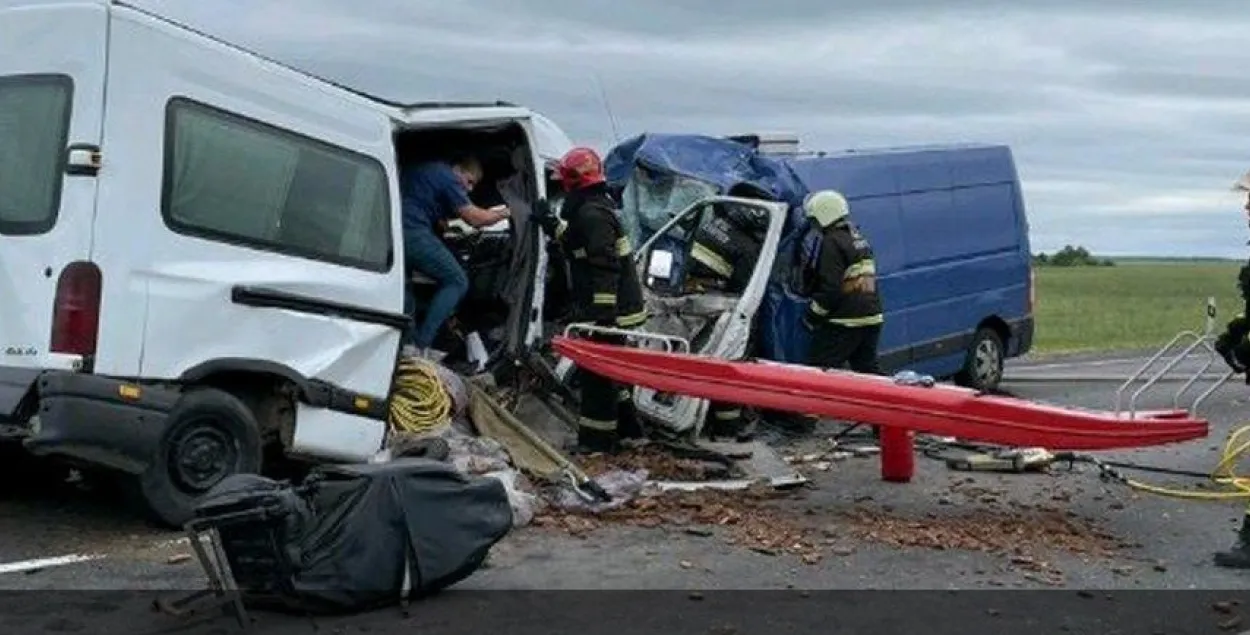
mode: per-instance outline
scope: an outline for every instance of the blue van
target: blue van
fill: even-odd
[[[882,366],[888,371],[907,369],[941,378],[954,377],[960,384],[983,390],[995,390],[1003,376],[1003,360],[1028,353],[1034,335],[1032,268],[1028,224],[1015,165],[1009,147],[986,145],[952,145],[850,152],[783,159],[807,190],[835,189],[850,201],[852,219],[873,244],[886,318],[880,348]],[[810,251],[813,240],[796,241],[797,249]]]
[[[796,273],[811,261],[819,241],[800,211],[802,198],[812,191],[835,188],[851,203],[851,216],[873,244],[886,318],[880,349],[882,367],[888,372],[911,370],[986,391],[997,389],[1006,359],[1028,353],[1033,341],[1033,281],[1027,219],[1011,150],[1006,146],[966,144],[782,155],[761,152],[758,139],[747,137],[719,138],[700,135],[643,134],[619,144],[606,157],[610,182],[622,189],[626,224],[639,244],[669,216],[700,197],[715,195],[744,196],[788,203],[790,210],[779,250],[761,261],[772,267],[769,287],[756,314],[751,355],[780,362],[804,363],[809,337],[801,322],[808,300],[795,292]]]

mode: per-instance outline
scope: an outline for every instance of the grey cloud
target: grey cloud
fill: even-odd
[[[1099,82],[1100,87],[1116,92],[1132,95],[1183,95],[1186,100],[1219,100],[1246,101],[1250,100],[1250,83],[1246,82],[1244,75],[1240,76],[1215,74],[1202,75],[1191,72],[1146,70],[1124,70],[1105,73]]]
[[[795,1],[767,5],[739,0],[677,2],[588,0],[414,2],[409,0],[270,0],[266,2],[142,0],[143,5],[319,75],[389,98],[404,100],[509,100],[532,106],[550,116],[578,140],[605,147],[614,137],[596,80],[601,80],[624,136],[645,131],[682,131],[724,134],[763,130],[794,130],[811,148],[826,149],[970,140],[1011,144],[1024,182],[1035,244],[1048,250],[1076,241],[1106,252],[1241,255],[1246,221],[1227,185],[1250,166],[1250,149],[1241,142],[1250,123],[1249,92],[1237,81],[1250,58],[1241,44],[1250,26],[1240,15],[1244,2],[1177,3],[1163,0],[1068,2],[958,0],[937,5],[917,0],[871,3]]]

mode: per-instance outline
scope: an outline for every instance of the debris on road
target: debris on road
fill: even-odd
[[[628,504],[640,494],[648,481],[648,474],[646,470],[627,471],[623,470],[614,470],[592,476],[595,482],[612,500],[606,501],[588,501],[569,488],[563,485],[552,488],[546,488],[546,498],[554,509],[585,514],[600,515]]]
[[[930,514],[924,518],[897,517],[878,510],[857,509],[844,514],[850,533],[858,539],[885,544],[897,548],[922,548],[938,550],[964,550],[1006,556],[1013,568],[1027,572],[1025,577],[1038,582],[1055,585],[1062,583],[1062,572],[1042,557],[1044,553],[1065,553],[1098,558],[1112,558],[1127,544],[1089,521],[1053,509],[1015,510],[1009,513],[985,510],[959,515]]]
[[[1212,604],[1212,609],[1217,612],[1222,614],[1229,615],[1233,613],[1236,607],[1240,603],[1236,601],[1220,601]]]
[[[561,530],[580,537],[606,526],[623,525],[647,528],[674,527],[683,532],[703,536],[719,533],[727,544],[769,556],[787,554],[800,557],[805,563],[812,564],[819,562],[827,546],[814,527],[800,521],[801,515],[777,508],[772,502],[792,496],[763,485],[743,491],[728,492],[716,490],[692,492],[675,491],[645,494],[618,508],[592,515],[575,511],[548,510],[535,519],[534,525]],[[717,528],[716,532],[704,528]]]
[[[594,478],[613,471],[623,471],[634,472],[645,470],[649,479],[665,481],[702,481],[723,477],[724,466],[708,461],[680,458],[664,449],[651,446],[645,446],[624,451],[616,455],[594,454],[581,458],[578,462],[586,473]]]

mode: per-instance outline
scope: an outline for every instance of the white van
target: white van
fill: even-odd
[[[514,215],[504,225],[449,238],[470,276],[470,290],[455,317],[460,333],[480,334],[491,368],[500,378],[543,356],[543,340],[561,327],[544,321],[548,268],[543,236],[530,212],[546,194],[549,168],[572,144],[558,126],[530,110],[506,104],[394,104],[298,72],[126,4],[104,0],[7,0],[0,12],[0,441],[19,441],[29,453],[118,476],[158,521],[176,526],[188,518],[196,498],[229,474],[260,471],[267,455],[350,462],[371,460],[385,448],[390,395],[399,358],[404,285],[398,175],[400,164],[468,150],[483,159],[486,175],[472,196],[479,205],[508,204]],[[636,254],[659,335],[692,340],[694,351],[726,357],[740,356],[773,259],[766,248],[745,291],[729,296],[673,288],[655,257],[689,254],[697,228],[720,206],[746,207],[767,221],[767,244],[776,244],[785,205],[711,196],[692,205]],[[705,403],[641,390],[634,396],[643,413],[679,431],[697,434]]]
[[[480,328],[498,349],[516,354],[540,337],[545,255],[529,210],[544,195],[543,160],[535,146],[534,113],[512,105],[396,104],[374,99],[277,64],[118,1],[58,0],[0,9],[0,432],[33,453],[125,475],[157,520],[176,525],[187,519],[195,497],[229,473],[260,471],[263,450],[278,446],[288,455],[347,461],[367,461],[384,447],[388,404],[405,318],[398,163],[463,148],[484,156],[487,175],[478,195],[510,205],[514,215],[504,232],[490,232],[490,266],[471,267],[475,287],[505,307]]]

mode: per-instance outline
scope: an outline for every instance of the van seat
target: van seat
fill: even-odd
[[[721,293],[702,293],[675,297],[647,294],[647,308],[651,316],[645,328],[649,331],[672,336],[681,337],[692,343],[692,347],[698,353],[697,339],[706,339],[710,327],[714,325],[720,316],[729,312],[735,308],[739,300],[737,295]]]

